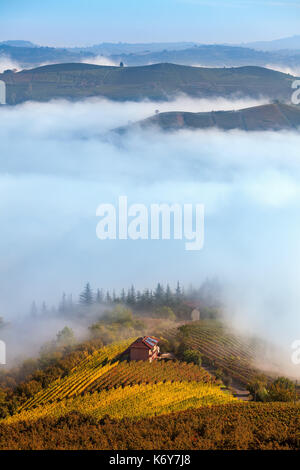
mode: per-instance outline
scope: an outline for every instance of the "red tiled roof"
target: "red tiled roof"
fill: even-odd
[[[152,336],[145,336],[139,338],[130,345],[129,348],[139,348],[143,349],[147,348],[148,349],[152,349],[159,341],[159,339]]]

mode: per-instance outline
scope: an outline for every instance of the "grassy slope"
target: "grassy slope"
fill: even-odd
[[[165,63],[148,66],[134,67],[121,67],[99,66],[84,64],[66,64],[50,65],[16,73],[0,74],[0,80],[4,80],[7,84],[7,101],[10,105],[30,100],[46,101],[53,98],[63,98],[78,99],[93,96],[104,96],[111,99],[122,100],[140,100],[145,98],[160,100],[179,93],[185,93],[192,96],[229,96],[235,94],[257,97],[264,96],[275,99],[289,100],[291,96],[291,85],[294,80],[291,76],[263,68],[249,66],[237,68],[200,68]]]
[[[204,129],[216,127],[225,130],[238,129],[250,131],[296,129],[300,127],[300,108],[296,106],[292,106],[284,104],[269,104],[233,111],[204,112],[202,113],[180,112],[168,112],[158,114],[143,121],[137,124],[144,128],[154,125],[168,131],[175,130],[182,128],[199,129]]]

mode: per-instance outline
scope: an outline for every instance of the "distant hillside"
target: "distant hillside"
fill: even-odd
[[[35,44],[29,41],[19,40],[6,40],[8,41],[4,41],[0,42],[1,47],[3,45],[5,45],[15,47],[25,47],[31,48],[40,47]]]
[[[4,80],[7,85],[7,104],[17,104],[28,100],[45,101],[55,98],[79,99],[94,96],[102,96],[116,100],[140,100],[144,99],[161,100],[169,99],[181,93],[196,97],[237,96],[246,96],[257,98],[263,96],[270,99],[289,101],[291,97],[291,86],[294,79],[292,76],[259,67],[222,68],[215,69],[184,66],[166,63],[139,67],[122,67],[100,66],[76,63],[69,63],[40,67],[35,69],[13,73],[0,74],[0,80]]]
[[[7,57],[16,62],[23,68],[27,68],[50,62],[51,63],[60,62],[62,63],[76,61],[80,61],[82,57],[86,59],[94,57],[94,54],[86,51],[83,55],[80,51],[76,52],[72,52],[66,49],[47,47],[41,47],[33,45],[23,44],[21,40],[17,46],[13,41],[8,41],[0,44],[0,57]]]
[[[248,108],[236,111],[223,111],[195,113],[185,112],[168,112],[158,114],[138,123],[141,127],[146,128],[153,125],[158,126],[162,129],[168,131],[183,128],[197,129],[218,128],[225,130],[238,129],[249,131],[295,129],[300,128],[300,108],[295,106],[280,104],[271,104]]]
[[[0,59],[3,55],[19,63],[22,68],[29,68],[48,63],[65,63],[98,58],[108,59],[117,64],[122,61],[127,65],[136,66],[163,63],[174,63],[182,65],[197,65],[217,67],[226,67],[250,65],[259,66],[295,67],[300,67],[300,55],[299,36],[272,42],[235,45],[228,44],[224,45],[203,45],[190,42],[168,43],[140,43],[135,44],[117,43],[104,43],[88,47],[57,48],[53,47],[42,47],[27,41],[6,41],[0,42]]]
[[[164,50],[145,53],[134,53],[112,54],[111,59],[117,62],[123,61],[125,64],[134,66],[165,62],[169,62],[184,65],[197,65],[219,67],[227,66],[226,67],[250,65],[261,66],[267,66],[274,64],[283,66],[296,67],[300,65],[300,52],[294,51],[287,55],[286,53],[255,50],[252,48],[224,45],[195,45],[182,50]]]
[[[288,49],[291,50],[296,50],[300,51],[300,35],[294,35],[296,36],[269,41],[260,41],[249,43],[243,44],[243,46],[252,48],[257,50],[272,51]]]
[[[143,43],[124,43],[120,42],[118,43],[102,43],[87,47],[80,47],[70,48],[67,50],[73,51],[92,52],[98,55],[101,54],[105,55],[122,54],[149,53],[150,52],[166,50],[179,50],[186,49],[193,46],[197,43],[189,42],[165,42]]]

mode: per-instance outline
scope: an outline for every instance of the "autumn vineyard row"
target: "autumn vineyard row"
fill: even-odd
[[[237,337],[227,333],[223,326],[215,325],[209,325],[204,322],[197,322],[190,326],[189,330],[188,343],[191,349],[199,350],[211,363],[216,368],[220,368],[230,376],[245,384],[249,383],[259,372],[254,365],[255,358],[259,345],[254,345]],[[175,338],[179,331],[175,328],[164,332],[165,337],[170,339]]]
[[[7,424],[15,423],[21,421],[27,422],[36,420],[40,418],[49,417],[57,418],[75,411],[86,416],[92,416],[97,419],[107,415],[113,418],[120,419],[125,417],[132,418],[137,417],[139,418],[158,415],[185,410],[191,408],[199,408],[203,406],[209,406],[229,403],[237,401],[231,394],[221,389],[220,386],[210,383],[188,382],[171,382],[167,381],[158,383],[135,385],[102,391],[66,399],[30,409],[24,410],[17,414],[7,418],[3,422]]]

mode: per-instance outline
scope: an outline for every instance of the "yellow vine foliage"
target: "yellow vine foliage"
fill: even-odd
[[[218,385],[208,383],[190,382],[161,382],[154,384],[146,384],[136,385],[87,394],[52,403],[45,404],[36,408],[21,411],[20,413],[5,419],[3,423],[9,424],[21,421],[34,421],[45,416],[57,418],[74,411],[99,419],[107,414],[113,418],[120,419],[124,417],[135,418],[141,418],[145,417],[165,414],[173,412],[186,410],[192,408],[200,408],[204,406],[220,405],[238,401],[231,394],[220,389]]]
[[[19,411],[33,408],[37,406],[43,405],[66,398],[70,398],[81,393],[103,374],[107,373],[109,370],[118,365],[118,361],[115,360],[117,356],[125,350],[135,339],[131,338],[121,342],[116,343],[106,346],[95,352],[79,363],[77,367],[73,368],[68,375],[55,381],[45,390],[43,390],[23,404]]]

